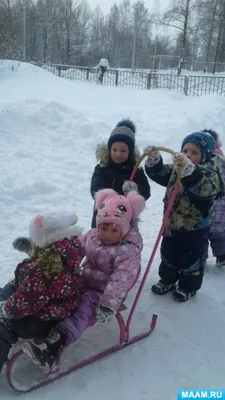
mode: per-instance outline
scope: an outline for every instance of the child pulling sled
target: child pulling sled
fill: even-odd
[[[195,295],[202,285],[204,273],[204,269],[203,256],[206,242],[208,238],[210,227],[213,208],[213,201],[223,193],[223,185],[220,174],[221,170],[221,160],[214,153],[216,143],[213,137],[209,133],[201,132],[196,132],[187,136],[183,141],[181,147],[181,153],[177,153],[172,157],[173,164],[164,164],[161,156],[159,152],[150,147],[145,149],[148,158],[145,164],[145,169],[148,176],[157,183],[163,186],[167,187],[164,202],[166,209],[177,178],[177,168],[180,163],[182,166],[180,188],[175,200],[166,228],[164,232],[161,247],[161,263],[159,267],[159,274],[160,280],[152,286],[152,290],[155,294],[163,295],[171,291],[173,292],[173,299],[179,302],[185,302]]]

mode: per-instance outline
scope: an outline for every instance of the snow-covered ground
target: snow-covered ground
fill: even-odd
[[[137,125],[137,142],[140,149],[149,144],[163,145],[178,151],[183,137],[192,131],[208,127],[218,130],[225,144],[225,97],[186,97],[181,93],[170,92],[166,90],[149,91],[101,86],[86,82],[73,82],[61,79],[39,68],[21,63],[6,62],[0,65],[0,166],[1,170],[0,179],[0,284],[5,284],[11,278],[17,262],[23,257],[13,250],[11,243],[17,235],[26,235],[29,221],[34,214],[47,209],[74,208],[79,216],[81,225],[87,230],[90,226],[93,202],[89,193],[90,178],[95,164],[95,146],[99,141],[106,140],[118,120],[124,117],[131,117]],[[35,392],[21,395],[21,399],[38,400],[58,400],[62,398],[84,400],[92,398],[112,400],[116,399],[143,400],[175,400],[178,388],[208,388],[224,387],[225,366],[224,361],[225,352],[224,335],[225,325],[224,298],[225,270],[216,269],[211,258],[205,274],[204,284],[197,296],[185,304],[176,304],[169,294],[162,298],[153,295],[150,290],[151,283],[156,280],[160,254],[158,250],[135,317],[135,330],[146,327],[153,313],[157,313],[159,318],[155,332],[148,338]],[[140,228],[144,238],[143,270],[147,263],[160,226],[162,215],[162,200],[164,189],[152,183],[152,196],[143,215]],[[7,388],[2,376],[0,380],[0,398],[9,400],[18,398],[18,394]]]

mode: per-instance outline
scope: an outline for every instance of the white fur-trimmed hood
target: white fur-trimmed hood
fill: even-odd
[[[68,239],[72,236],[79,236],[82,231],[80,227],[76,225],[78,221],[77,214],[73,211],[69,212],[64,210],[60,211],[55,212],[47,212],[40,215],[37,215],[31,220],[29,228],[29,235],[32,242],[34,246],[38,246],[44,248],[57,241],[59,241],[67,237]]]
[[[60,241],[66,238],[69,239],[74,236],[79,236],[81,235],[83,230],[80,226],[76,225],[70,227],[61,229],[55,230],[52,232],[45,235],[41,235],[41,237],[36,239],[35,243],[34,244],[39,247],[44,248],[58,241]]]
[[[104,142],[97,144],[96,153],[95,151],[97,161],[103,163],[104,165],[108,165],[109,164],[110,156],[107,144]],[[134,155],[135,153],[135,161],[137,161],[140,156],[140,152],[138,148],[135,145]]]

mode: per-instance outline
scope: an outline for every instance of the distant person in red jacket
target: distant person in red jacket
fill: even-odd
[[[76,225],[78,219],[75,213],[57,213],[36,216],[30,223],[30,239],[24,239],[24,245],[29,247],[28,251],[29,257],[18,264],[14,274],[14,280],[0,290],[0,372],[6,360],[12,345],[16,343],[19,338],[28,339],[38,336],[46,336],[54,324],[73,313],[80,301],[83,288],[83,279],[80,273],[80,264],[84,256],[84,250],[78,237],[81,233],[81,228]],[[21,244],[14,243],[14,248],[21,250]]]

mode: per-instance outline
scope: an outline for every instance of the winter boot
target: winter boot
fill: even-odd
[[[7,361],[8,355],[12,346],[9,342],[4,340],[5,339],[0,338],[0,374],[1,372],[3,367],[6,361]]]
[[[160,279],[156,284],[152,285],[151,289],[153,293],[160,295],[166,294],[167,293],[176,289],[176,283],[168,284],[162,281],[164,280]]]
[[[216,266],[219,267],[225,266],[225,255],[221,255],[217,257],[216,260]]]
[[[7,323],[7,320],[0,319],[0,373],[8,357],[8,355],[12,346],[12,344],[16,343],[18,339],[17,335],[10,329]]]
[[[66,340],[66,336],[64,332],[58,327],[54,327],[50,332],[46,339],[35,338],[31,340],[25,342],[22,346],[23,351],[33,363],[41,367],[44,373],[50,373],[54,366],[54,364],[61,348],[65,345]]]
[[[173,299],[178,302],[185,302],[195,295],[197,293],[195,292],[186,292],[183,290],[178,288],[178,289],[175,290],[172,295]]]

